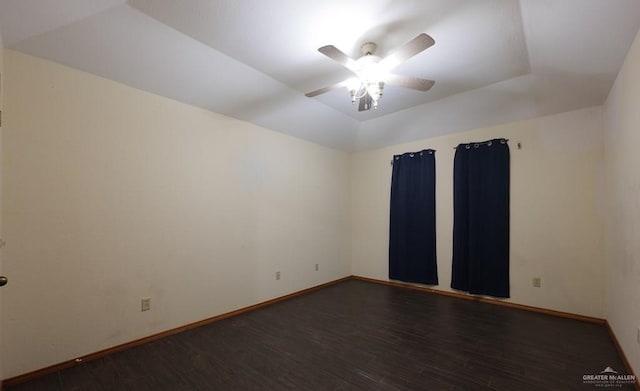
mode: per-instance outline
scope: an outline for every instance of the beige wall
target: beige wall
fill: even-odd
[[[390,160],[394,154],[431,148],[436,150],[436,220],[438,269],[440,284],[436,289],[450,291],[452,246],[453,196],[453,167],[454,147],[459,143],[505,137],[510,139],[511,159],[511,249],[510,260],[511,302],[597,317],[603,317],[602,266],[602,223],[599,208],[602,152],[600,108],[590,108],[547,117],[467,132],[354,154],[352,160],[352,268],[354,274],[384,280],[388,280],[388,242],[389,196],[391,173]],[[532,277],[542,277],[542,288],[533,288]],[[518,141],[523,145],[521,151],[516,148]]]
[[[640,375],[640,105],[640,32],[635,40],[613,87],[604,108],[605,164],[607,218],[605,227],[605,292],[606,316],[636,373]]]
[[[3,290],[2,327],[4,375],[9,377],[349,275],[349,158],[346,154],[135,89],[7,49],[5,53],[5,102],[4,187],[5,269],[12,283]],[[152,311],[140,312],[141,297],[151,297]],[[282,279],[276,282],[275,271],[281,271]]]
[[[390,161],[393,154],[429,148],[436,149],[439,289],[450,291],[453,147],[459,143],[505,136],[511,140],[511,281],[513,302],[598,317],[607,317],[637,372],[640,368],[640,352],[635,338],[640,321],[640,247],[639,160],[637,156],[640,90],[640,44],[637,38],[604,109],[597,107],[348,155],[12,51],[5,51],[4,94],[3,219],[5,230],[4,271],[12,281],[2,292],[2,353],[4,377],[9,377],[284,294],[352,274],[387,280]],[[140,313],[140,298],[152,298],[152,311]],[[532,288],[531,278],[542,277],[542,288]],[[275,270],[283,273],[280,282],[274,279]],[[608,216],[605,230],[602,215]]]

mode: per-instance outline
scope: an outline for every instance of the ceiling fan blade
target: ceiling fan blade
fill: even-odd
[[[436,44],[433,38],[425,33],[421,33],[416,37],[411,40],[383,59],[379,64],[388,70],[392,69],[419,53]]]
[[[360,70],[360,65],[353,59],[332,45],[328,45],[319,48],[318,51],[323,54],[344,66],[354,72]]]
[[[431,80],[413,77],[409,77],[391,74],[387,77],[386,82],[388,84],[408,88],[420,91],[426,91],[433,87],[435,81]]]
[[[310,97],[314,97],[327,92],[346,86],[347,81],[345,81],[326,87],[310,92],[306,93],[305,96]]]

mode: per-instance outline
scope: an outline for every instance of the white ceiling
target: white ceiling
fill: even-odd
[[[603,103],[640,25],[640,0],[242,0],[0,0],[0,32],[7,47],[48,59],[122,83],[335,148],[351,151],[378,147],[596,105]],[[303,93],[341,81],[351,73],[315,50],[330,43],[354,58],[359,56],[359,45],[369,40],[378,43],[377,54],[383,56],[422,32],[432,35],[437,44],[396,68],[394,73],[436,80],[435,86],[427,93],[387,86],[379,109],[359,113],[344,88],[313,98],[306,98]]]

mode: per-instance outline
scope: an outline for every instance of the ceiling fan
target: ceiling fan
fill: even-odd
[[[355,60],[350,57],[332,45],[320,47],[318,51],[342,65],[353,72],[356,76],[339,83],[304,94],[308,97],[313,97],[345,86],[350,92],[352,104],[359,100],[358,111],[366,111],[372,108],[377,109],[379,101],[382,95],[385,84],[400,86],[421,91],[427,91],[434,85],[435,81],[413,77],[408,77],[392,74],[391,70],[407,60],[435,44],[434,39],[425,33],[421,33],[389,55],[384,58],[374,55],[376,44],[371,42],[364,43],[361,48],[362,56]]]

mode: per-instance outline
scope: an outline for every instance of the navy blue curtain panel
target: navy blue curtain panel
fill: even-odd
[[[436,257],[435,210],[435,150],[424,150],[419,152],[394,155],[391,190],[389,254],[389,279],[433,285],[438,285]]]
[[[467,144],[460,144],[456,149],[454,163],[454,219],[452,275],[451,288],[471,293],[505,298],[509,297],[509,255],[510,159],[509,148],[506,139],[495,139],[489,141]]]

